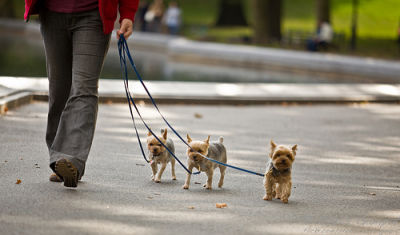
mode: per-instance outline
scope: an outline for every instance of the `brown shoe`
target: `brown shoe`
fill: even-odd
[[[55,172],[61,177],[64,182],[64,186],[67,187],[77,187],[78,179],[78,171],[76,167],[69,160],[65,159],[59,159],[55,164]]]
[[[54,173],[50,175],[49,180],[53,182],[63,182],[63,180]]]

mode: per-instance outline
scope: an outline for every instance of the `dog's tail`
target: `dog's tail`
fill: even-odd
[[[219,143],[222,144],[224,139],[223,138],[221,135],[219,138]]]

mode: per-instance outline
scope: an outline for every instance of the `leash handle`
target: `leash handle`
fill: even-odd
[[[167,125],[174,133],[188,148],[192,149],[191,147],[172,126],[166,119],[161,112],[158,107],[156,103],[145,84],[137,69],[129,50],[126,40],[123,35],[120,35],[120,38],[118,42],[118,45],[120,57],[120,63],[122,61],[124,65],[124,82],[132,118],[133,120],[133,115],[131,109],[131,101],[135,108],[140,118],[145,126],[149,131],[167,150],[180,164],[189,174],[199,174],[200,172],[193,173],[189,171],[179,159],[172,152],[166,145],[162,143],[159,139],[152,131],[148,126],[142,117],[130,93],[128,85],[128,77],[126,63],[126,59],[125,54],[128,58],[128,60],[133,68],[136,75],[146,92],[157,111]],[[208,160],[218,164],[255,175],[264,177],[264,174],[242,168],[238,167],[215,160],[208,157],[198,152],[196,153],[200,155]],[[142,153],[144,156],[144,152],[139,137],[138,132],[135,126],[137,136]],[[148,161],[145,156],[144,157],[146,161]],[[122,69],[122,62],[121,64],[121,71]]]

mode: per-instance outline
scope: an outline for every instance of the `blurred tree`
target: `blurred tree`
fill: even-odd
[[[358,0],[352,0],[352,17],[351,30],[351,34],[350,47],[352,51],[356,50],[357,36],[357,27],[358,11],[358,7],[359,3]]]
[[[273,42],[281,40],[281,28],[282,8],[282,4],[283,0],[252,0],[252,14],[254,18],[253,22],[254,36],[254,42],[260,44]]]
[[[219,6],[217,20],[216,22],[216,26],[246,26],[248,25],[245,18],[243,8],[242,0],[219,0]]]
[[[1,0],[0,3],[0,17],[10,18],[14,18],[15,16],[14,0]]]
[[[317,12],[317,24],[320,22],[330,22],[330,0],[316,0]]]

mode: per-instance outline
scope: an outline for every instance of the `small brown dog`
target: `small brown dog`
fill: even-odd
[[[204,141],[193,141],[188,134],[187,139],[190,146],[187,150],[188,162],[188,168],[191,173],[194,167],[206,173],[208,178],[207,182],[203,186],[207,189],[212,190],[212,182],[214,170],[215,168],[219,167],[220,171],[220,177],[218,185],[221,188],[223,184],[226,166],[220,165],[206,159],[197,153],[199,153],[209,158],[214,159],[220,162],[225,163],[227,162],[227,156],[226,149],[223,144],[223,139],[224,138],[220,137],[218,142],[209,143],[210,136]],[[189,189],[191,174],[188,173],[183,189]]]
[[[288,199],[291,193],[292,182],[291,181],[291,170],[292,164],[295,159],[297,149],[297,145],[294,145],[291,149],[281,145],[277,146],[271,139],[270,145],[271,145],[270,159],[267,165],[267,168],[265,173],[264,182],[266,193],[263,199],[266,200],[272,200],[273,197],[280,199],[284,203],[288,203]]]
[[[150,132],[148,132],[147,142],[147,146],[149,151],[149,156],[151,168],[153,173],[152,178],[156,183],[161,183],[161,177],[168,163],[171,162],[172,179],[176,181],[175,168],[175,160],[173,156],[168,152]],[[165,145],[171,150],[171,152],[175,154],[175,150],[173,142],[171,139],[167,138],[167,129],[161,130],[162,136],[157,136],[163,143]],[[161,164],[161,168],[158,172],[158,164]]]

